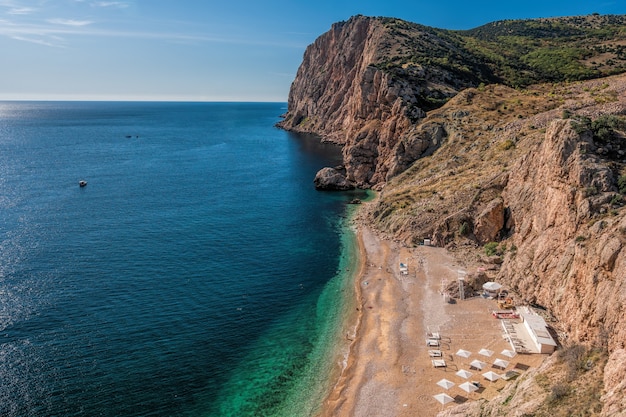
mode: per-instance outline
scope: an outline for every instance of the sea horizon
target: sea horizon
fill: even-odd
[[[88,101],[4,101],[0,102],[0,222],[0,301],[1,369],[6,381],[0,388],[0,414],[9,416],[90,415],[306,416],[316,411],[330,388],[329,376],[339,368],[344,352],[343,328],[352,300],[354,264],[358,258],[348,202],[363,192],[324,193],[313,189],[313,176],[320,167],[336,165],[342,159],[338,148],[309,135],[297,135],[275,127],[287,103]]]
[[[76,98],[72,99],[64,98],[52,98],[48,99],[42,98],[0,98],[0,102],[13,103],[29,102],[52,103],[74,102],[95,103],[159,103],[195,103],[202,104],[202,103],[231,104],[287,104],[288,100],[266,100],[214,99],[210,100],[202,99],[157,99],[139,98],[135,99],[125,98],[112,98],[108,99],[100,98]]]

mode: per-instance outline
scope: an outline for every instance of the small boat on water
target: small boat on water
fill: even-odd
[[[79,183],[79,187],[85,187],[87,185],[87,181],[83,180],[80,180]]]

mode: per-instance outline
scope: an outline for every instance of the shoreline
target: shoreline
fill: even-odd
[[[355,359],[353,352],[355,346],[359,341],[360,328],[363,314],[362,301],[362,292],[359,283],[367,268],[367,252],[363,242],[361,226],[357,224],[356,219],[358,215],[358,211],[352,214],[354,223],[353,229],[357,250],[357,268],[356,273],[351,274],[349,278],[353,287],[354,295],[354,300],[346,300],[346,306],[352,305],[353,309],[347,316],[343,327],[346,332],[346,338],[350,343],[347,344],[347,351],[343,353],[342,367],[331,376],[331,381],[334,381],[321,407],[321,412],[316,415],[319,417],[324,417],[331,416],[333,410],[328,407],[329,404],[339,401],[340,395],[349,381],[349,375],[347,372],[353,364]]]
[[[490,311],[495,309],[495,302],[481,297],[472,297],[452,304],[445,302],[440,293],[441,282],[457,281],[459,269],[470,273],[479,266],[462,263],[443,248],[427,247],[407,248],[398,243],[380,237],[360,219],[358,211],[352,219],[359,248],[358,271],[352,276],[354,288],[354,315],[348,314],[343,328],[353,332],[347,339],[351,339],[342,367],[331,376],[329,393],[316,416],[322,417],[353,416],[435,416],[444,409],[452,408],[454,403],[443,406],[432,396],[444,392],[453,397],[457,404],[495,397],[506,384],[502,379],[491,383],[480,374],[490,369],[501,374],[517,365],[526,370],[540,365],[546,355],[517,355],[506,370],[492,369],[490,362],[497,358],[502,358],[501,351],[510,347],[502,337],[500,322],[491,316]],[[479,359],[490,365],[481,371],[471,370],[474,375],[470,378],[483,384],[482,390],[469,394],[459,389],[458,385],[465,381],[456,375],[456,371],[469,368],[469,361]],[[448,365],[444,368],[434,368],[425,343],[428,328],[438,328],[442,336],[442,357]],[[456,384],[447,391],[435,384],[444,377]],[[470,350],[473,354],[468,360],[454,355],[458,349]],[[477,352],[484,347],[495,352],[491,358],[478,356]],[[409,265],[409,275],[401,274],[398,267],[401,260]]]

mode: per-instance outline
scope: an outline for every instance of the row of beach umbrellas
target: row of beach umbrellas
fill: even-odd
[[[434,395],[434,398],[444,406],[449,403],[454,401],[454,398],[445,393]],[[468,381],[466,381],[458,385],[459,387],[469,394],[479,389],[478,386]],[[493,382],[501,378],[501,375],[491,371],[489,371],[482,374],[483,377],[492,382]],[[456,384],[455,383],[444,378],[436,384],[447,390]],[[468,364],[472,367],[481,370],[486,366],[486,363],[477,359]],[[493,365],[498,367],[505,368],[509,365],[509,362],[503,359],[494,359]],[[456,375],[467,380],[473,373],[463,369],[456,372]],[[456,353],[456,355],[467,359],[471,356],[471,352],[460,348]],[[516,354],[516,352],[506,349],[501,352],[501,354],[512,359]],[[481,349],[478,353],[483,356],[490,357],[493,355],[493,351],[486,349]]]
[[[468,358],[472,353],[468,351],[463,349],[459,349],[456,353],[456,355],[461,357]],[[484,348],[477,353],[483,356],[490,357],[492,356],[494,352],[488,349]],[[501,353],[501,354],[510,358],[512,358],[516,356],[516,352],[506,349],[504,349]]]
[[[486,366],[486,363],[477,359],[476,359],[469,363],[471,367],[481,370]],[[498,358],[494,360],[493,365],[501,368],[505,368],[509,365],[509,361],[502,359]],[[456,353],[456,355],[467,359],[472,353],[463,349],[459,349]],[[490,350],[486,349],[481,349],[478,353],[481,355],[488,357],[492,356],[494,352]],[[510,358],[514,357],[517,354],[513,351],[505,349],[501,353],[501,354]]]
[[[465,381],[457,386],[469,394],[479,389],[477,385],[468,381]],[[444,406],[451,402],[455,399],[449,395],[445,393],[435,394],[434,398],[438,401]],[[482,374],[485,378],[492,382],[497,380],[502,377],[495,372],[489,371]],[[447,390],[456,384],[455,383],[444,378],[436,384]],[[456,374],[465,378],[469,378],[472,374],[471,372],[463,370],[459,370]]]

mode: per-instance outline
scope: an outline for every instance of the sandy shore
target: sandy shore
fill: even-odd
[[[505,370],[493,368],[491,363],[497,358],[510,360],[499,353],[510,346],[503,338],[499,321],[493,318],[490,313],[496,306],[493,300],[474,297],[452,304],[445,301],[440,293],[442,282],[457,281],[459,269],[470,272],[478,266],[460,264],[444,249],[432,247],[405,248],[396,243],[380,239],[367,227],[360,225],[358,232],[362,264],[356,281],[358,314],[354,328],[354,338],[345,368],[324,406],[322,416],[388,417],[399,416],[434,416],[444,408],[432,395],[445,392],[460,403],[481,398],[492,398],[507,382],[501,380],[491,383],[481,375],[490,370],[501,374],[518,366],[518,371],[539,365],[544,358],[540,355],[517,355]],[[438,328],[442,339],[440,348],[447,366],[443,368],[434,368],[426,344],[427,330]],[[457,386],[466,381],[455,373],[461,369],[470,370],[469,362],[478,358],[488,365],[481,371],[473,370],[469,380],[480,382],[484,387],[470,395]],[[444,377],[456,384],[447,391],[436,384]],[[467,360],[455,354],[460,348],[473,352]],[[400,261],[409,265],[409,275],[402,275],[399,270]],[[477,353],[482,347],[494,351],[493,357],[482,356]]]

